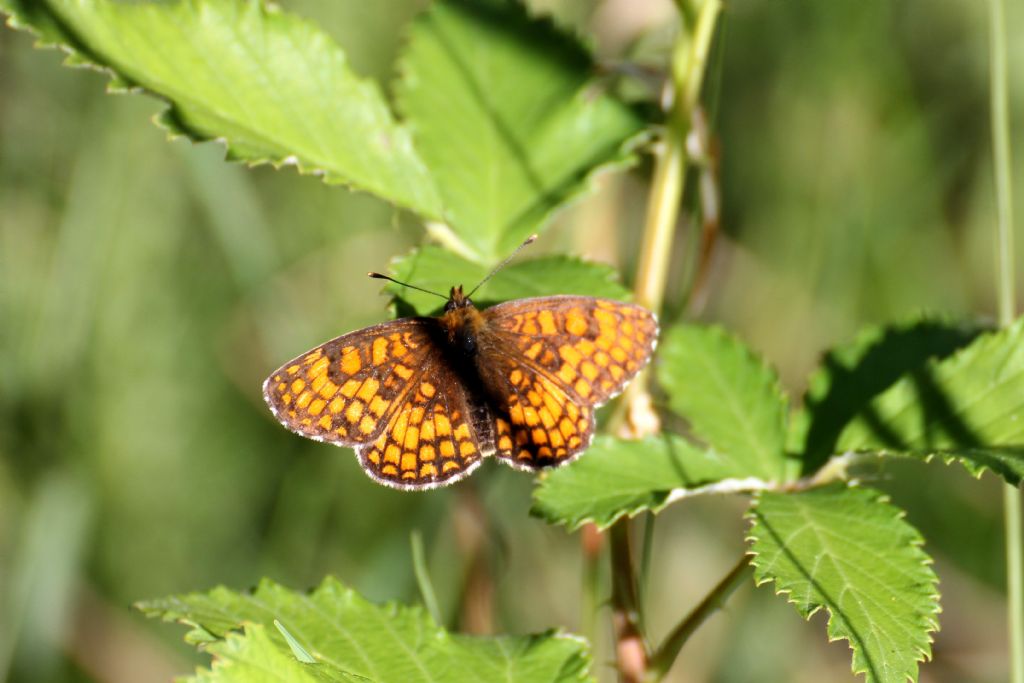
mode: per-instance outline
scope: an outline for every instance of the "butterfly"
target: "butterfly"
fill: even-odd
[[[533,470],[564,464],[578,457],[590,444],[595,431],[594,410],[619,393],[650,359],[659,330],[655,316],[643,307],[613,300],[581,296],[556,296],[516,299],[479,311],[460,286],[451,288],[441,316],[400,318],[346,334],[304,353],[272,373],[263,384],[264,399],[279,422],[289,430],[315,440],[354,448],[364,471],[377,482],[397,489],[422,490],[450,484],[472,473],[485,457],[493,456],[518,469]],[[393,280],[373,272],[370,276]]]

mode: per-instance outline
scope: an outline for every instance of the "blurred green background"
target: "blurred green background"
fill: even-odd
[[[351,453],[291,436],[273,422],[260,397],[260,380],[284,360],[330,337],[386,317],[379,284],[363,276],[424,239],[415,220],[374,199],[285,171],[225,164],[219,146],[171,142],[147,120],[161,108],[153,99],[105,95],[103,75],[60,67],[57,52],[33,50],[30,36],[2,30],[0,44],[0,677],[13,681],[164,681],[202,662],[181,640],[183,628],[146,621],[129,607],[134,600],[225,584],[245,588],[265,575],[301,589],[332,573],[374,600],[418,601],[408,537],[421,530],[442,608],[453,626],[487,628],[472,606],[493,590],[493,630],[522,633],[560,625],[594,638],[596,672],[610,681],[607,608],[585,601],[579,539],[528,517],[530,478],[494,465],[454,488],[416,496],[384,489],[363,475]],[[823,349],[865,326],[936,310],[956,317],[992,319],[994,208],[989,137],[987,4],[978,0],[735,0],[726,7],[720,64],[710,71],[708,85],[721,152],[722,229],[700,318],[724,322],[772,361],[795,398]],[[976,482],[959,469],[908,463],[890,463],[878,481],[924,533],[941,580],[944,614],[924,681],[1000,681],[1006,678],[1000,484],[990,475]],[[691,640],[671,674],[674,681],[852,681],[846,644],[826,644],[823,614],[806,623],[768,588],[745,588]],[[743,550],[742,500],[722,498],[677,504],[658,518],[648,595],[650,632],[660,637],[729,569]],[[574,252],[616,264],[629,274],[644,210],[647,166],[602,179],[598,193],[563,213],[534,249]],[[673,36],[675,14],[669,0],[547,0],[533,4],[588,37],[603,60],[637,57],[656,65]],[[284,8],[318,21],[346,49],[357,71],[389,82],[404,28],[421,3],[289,0]],[[1011,96],[1014,130],[1024,130],[1024,5],[1009,3]],[[1015,137],[1018,207],[1024,178],[1024,140]],[[681,306],[678,277],[668,302]]]

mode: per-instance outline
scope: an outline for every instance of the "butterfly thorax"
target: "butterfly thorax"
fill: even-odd
[[[460,355],[471,358],[477,354],[479,330],[483,324],[483,318],[470,299],[463,294],[462,286],[451,288],[450,296],[440,320],[441,324],[445,331],[450,348]]]

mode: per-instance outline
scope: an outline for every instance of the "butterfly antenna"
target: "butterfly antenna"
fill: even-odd
[[[439,293],[399,281],[389,276],[376,272],[369,272],[368,276],[375,279],[381,279],[390,281],[401,286],[437,296],[447,301],[448,297]]]
[[[505,266],[524,248],[535,241],[539,236],[536,234],[532,234],[521,244],[505,259],[498,265],[466,295],[468,299],[485,283]]]

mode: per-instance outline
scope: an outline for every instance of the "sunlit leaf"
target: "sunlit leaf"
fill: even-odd
[[[556,632],[518,637],[507,636],[488,638],[450,634],[435,624],[422,608],[372,604],[335,580],[327,578],[313,593],[297,593],[265,579],[252,594],[242,594],[225,588],[141,603],[139,607],[150,616],[182,622],[192,627],[188,640],[203,643],[216,659],[211,670],[199,673],[192,681],[224,683],[230,681],[364,681],[405,683],[447,681],[489,683],[496,680],[570,682],[588,680],[589,652],[583,639]],[[315,660],[314,664],[301,663],[294,654],[296,645]],[[290,645],[281,631],[285,629],[294,642]]]
[[[906,373],[920,367],[930,358],[943,358],[970,342],[981,331],[976,328],[935,320],[920,320],[906,325],[869,329],[860,334],[851,343],[835,348],[825,355],[820,366],[811,376],[801,409],[790,418],[789,450],[801,454],[805,474],[812,473],[836,451],[836,442],[845,425],[858,415],[870,419],[865,412],[871,400]]]
[[[840,485],[791,494],[759,493],[750,514],[752,524],[749,535],[757,584],[774,582],[776,591],[785,595],[806,619],[823,607],[829,613],[828,640],[848,639],[853,652],[853,672],[865,674],[867,681],[893,682],[917,679],[917,663],[930,657],[931,632],[937,630],[938,596],[936,579],[918,532],[904,520],[902,511],[890,504],[880,492],[866,488],[849,488]]]
[[[974,475],[990,468],[1013,484],[1019,483],[1024,475],[1024,322],[1023,318],[1006,329],[981,336],[949,358],[929,362],[911,371],[871,402],[842,432],[835,447],[836,451],[872,451],[926,457],[936,454],[960,460]]]
[[[258,0],[176,0],[172,2],[119,2],[108,0],[54,0],[50,2],[0,0],[0,9],[11,15],[11,25],[35,31],[44,43],[58,45],[70,53],[69,63],[100,67],[111,73],[115,90],[140,89],[164,99],[170,105],[160,120],[171,132],[199,140],[219,139],[226,144],[229,157],[249,163],[294,164],[302,172],[321,175],[327,182],[349,184],[432,218],[442,216],[441,200],[427,168],[414,149],[409,131],[395,121],[377,84],[353,73],[342,50],[313,24]]]
[[[784,453],[787,403],[779,384],[777,375],[739,341],[720,328],[678,324],[664,334],[657,364],[657,378],[668,395],[668,406],[689,421],[695,434],[708,443],[731,465],[732,476],[779,480],[787,477],[787,464]]]
[[[598,167],[627,161],[624,143],[643,128],[643,120],[631,109],[605,93],[593,80],[594,66],[590,56],[575,38],[559,31],[548,20],[529,18],[523,6],[510,0],[445,0],[435,3],[413,24],[409,44],[400,66],[400,79],[396,87],[400,109],[411,122],[416,147],[431,168],[444,201],[448,223],[463,251],[485,264],[500,259],[543,223],[553,210],[585,189],[588,176]]]
[[[501,270],[473,296],[474,302],[480,307],[512,299],[563,294],[574,294],[603,297],[623,300],[629,298],[629,291],[621,285],[613,267],[566,256],[546,256],[533,259],[516,260]],[[391,272],[397,279],[447,296],[452,286],[464,285],[467,293],[489,273],[489,268],[465,259],[439,247],[428,245],[396,259],[391,266]],[[437,297],[389,283],[386,289],[402,299],[407,313],[429,314],[445,303]]]
[[[534,492],[533,514],[551,522],[575,528],[589,521],[605,528],[621,517],[644,511],[658,511],[674,500],[701,493],[752,490],[763,486],[763,482],[749,479],[729,479],[735,472],[733,464],[713,451],[696,446],[677,436],[668,434],[639,441],[629,441],[606,436],[598,437],[593,444],[577,461],[544,474]]]

